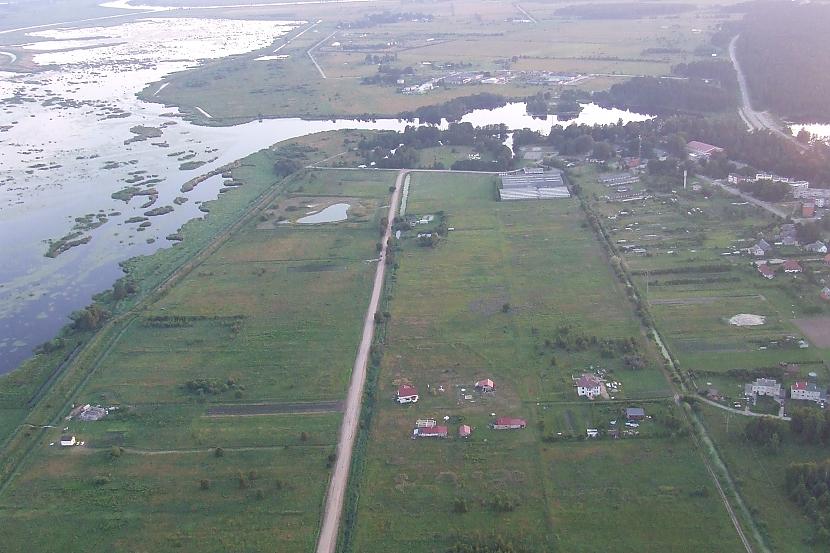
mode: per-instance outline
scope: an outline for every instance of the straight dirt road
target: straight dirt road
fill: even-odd
[[[400,171],[397,176],[387,216],[388,221],[382,240],[382,246],[376,271],[369,305],[365,315],[362,336],[353,369],[340,430],[336,461],[329,485],[317,547],[317,553],[334,553],[336,547],[347,484],[351,466],[352,456],[359,420],[370,349],[374,334],[374,315],[378,310],[385,277],[388,242],[392,234],[392,226],[396,213],[402,185],[408,171]]]

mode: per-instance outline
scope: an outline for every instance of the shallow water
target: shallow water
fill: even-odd
[[[336,203],[325,208],[318,212],[302,217],[295,222],[302,224],[331,223],[343,221],[347,219],[347,214],[350,204],[346,203]]]

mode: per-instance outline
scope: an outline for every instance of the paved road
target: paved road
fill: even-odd
[[[17,60],[17,55],[11,52],[1,51],[0,52],[0,56],[4,56],[9,58],[11,60],[7,63],[10,65],[14,64]]]
[[[314,57],[312,53],[314,50],[332,38],[336,35],[338,31],[335,31],[308,49],[307,54],[310,59],[317,69],[319,73],[323,79],[327,79],[327,77],[323,70]]]
[[[536,20],[534,16],[533,16],[520,5],[518,4],[514,4],[515,7],[524,15],[528,18],[528,20],[535,24],[538,24],[538,20]]]
[[[770,113],[766,112],[757,111],[752,108],[747,84],[744,73],[742,71],[736,55],[736,43],[741,35],[737,35],[730,40],[729,49],[729,56],[736,71],[741,95],[742,105],[739,109],[739,114],[750,130],[767,130],[787,139],[803,150],[809,147],[800,143],[791,135],[785,133],[782,129],[782,125]]]
[[[394,220],[403,182],[408,171],[402,169],[398,174],[389,207],[387,224],[382,241],[382,248],[377,266],[370,302],[365,316],[362,337],[352,372],[352,376],[347,396],[345,410],[341,425],[336,461],[329,485],[317,547],[317,553],[334,553],[337,543],[339,527],[350,469],[354,444],[358,426],[369,355],[374,333],[374,315],[378,310],[386,269],[387,244],[392,234],[392,224]]]

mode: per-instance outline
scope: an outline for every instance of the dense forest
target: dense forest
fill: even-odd
[[[830,5],[815,3],[799,5],[789,2],[763,2],[747,13],[740,27],[740,38],[737,43],[737,55],[749,87],[755,109],[770,110],[777,114],[797,121],[814,122],[830,122],[830,107],[827,102],[830,91],[830,22]]]
[[[728,90],[699,78],[678,79],[647,77],[636,77],[625,82],[613,85],[607,92],[599,92],[594,95],[594,101],[601,105],[609,105],[641,112],[660,115],[680,113],[723,112],[737,107],[737,97],[733,90]]]
[[[503,171],[512,169],[514,163],[512,151],[502,143],[509,134],[505,125],[498,125],[475,128],[469,123],[451,123],[445,131],[433,126],[421,127],[408,126],[402,133],[391,131],[373,134],[359,142],[358,149],[366,162],[381,168],[406,168],[419,166],[420,156],[418,150],[438,146],[471,146],[485,157],[492,159],[469,159],[456,161],[451,168],[457,170]],[[433,167],[440,170],[446,167]]]
[[[793,463],[787,468],[786,477],[786,488],[790,498],[801,506],[805,513],[817,523],[816,533],[810,541],[825,544],[830,543],[830,459],[820,463],[811,462],[807,463]]]

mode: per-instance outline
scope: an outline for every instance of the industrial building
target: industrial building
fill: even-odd
[[[520,173],[501,175],[502,183],[499,192],[500,199],[504,201],[513,200],[535,200],[565,198],[570,197],[570,193],[565,185],[562,173],[557,170],[546,171],[539,169],[527,169]]]

